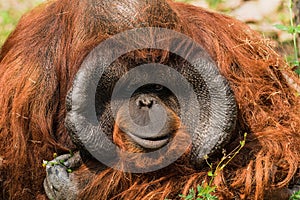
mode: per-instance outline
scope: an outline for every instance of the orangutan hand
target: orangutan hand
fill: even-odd
[[[75,174],[71,170],[79,167],[82,163],[82,161],[79,153],[78,152],[73,155],[67,154],[59,156],[53,160],[47,163],[46,168],[46,177],[44,181],[44,188],[47,195],[49,199],[62,200],[71,200],[76,199],[78,190],[78,185],[75,179]]]

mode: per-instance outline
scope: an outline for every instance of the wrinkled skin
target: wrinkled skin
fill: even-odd
[[[82,163],[81,159],[79,154],[78,153],[73,156],[69,155],[71,154],[66,154],[58,157],[53,160],[48,164],[47,163],[46,170],[47,176],[45,180],[44,181],[44,188],[47,195],[49,199],[76,199],[79,187],[73,177],[74,174],[67,171],[67,169],[76,169],[76,167],[79,167]],[[59,164],[50,164],[52,163],[56,162],[54,163],[61,163]],[[61,161],[65,161],[63,163],[63,165]]]

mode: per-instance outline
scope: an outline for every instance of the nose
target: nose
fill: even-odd
[[[148,95],[141,95],[137,98],[136,103],[136,105],[140,108],[142,108],[151,109],[154,104],[156,104],[156,102],[155,98],[152,97]]]

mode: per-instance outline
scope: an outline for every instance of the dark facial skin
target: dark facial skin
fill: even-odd
[[[169,108],[166,104],[168,100],[176,101],[175,97],[169,89],[158,84],[150,84],[141,87],[136,90],[132,96],[129,101],[129,114],[126,110],[126,104],[121,106],[117,114],[117,125],[120,129],[123,132],[127,135],[137,144],[146,149],[156,149],[161,147],[168,143],[171,138],[173,133],[179,128],[180,124],[177,116],[173,110]],[[165,119],[165,122],[159,131],[157,129],[157,124]],[[144,132],[140,129],[145,129]],[[178,107],[177,105],[172,107]]]

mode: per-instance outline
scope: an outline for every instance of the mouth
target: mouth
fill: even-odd
[[[149,149],[158,149],[162,147],[168,143],[170,138],[167,134],[167,136],[165,136],[154,138],[141,138],[131,133],[127,133],[131,138],[136,143],[144,148]]]

